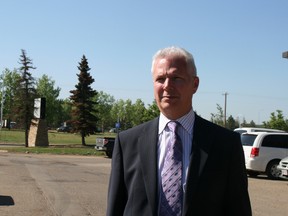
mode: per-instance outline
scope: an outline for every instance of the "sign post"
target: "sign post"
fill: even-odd
[[[115,127],[117,131],[118,134],[119,132],[120,126],[121,128],[120,122],[116,122],[115,125]]]

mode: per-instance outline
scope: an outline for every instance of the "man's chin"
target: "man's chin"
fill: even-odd
[[[161,100],[161,103],[166,104],[176,104],[178,102],[178,98],[174,97],[174,98],[163,97]]]
[[[177,107],[179,103],[178,104],[176,100],[163,100],[165,101],[161,101],[161,107],[163,111],[167,111],[170,112],[178,109],[177,108]]]

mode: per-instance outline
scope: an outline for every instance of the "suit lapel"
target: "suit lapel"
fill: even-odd
[[[195,190],[197,189],[199,178],[201,175],[206,162],[208,157],[210,142],[210,138],[212,137],[208,137],[205,133],[206,130],[207,132],[207,127],[205,130],[205,121],[201,118],[199,116],[195,115],[195,119],[193,135],[192,147],[192,151],[191,155],[189,168],[187,176],[186,189],[185,197],[184,198],[183,211],[183,215],[187,215],[189,209],[193,200],[198,199],[194,196],[195,194]]]
[[[140,155],[142,172],[143,172],[144,182],[149,203],[150,203],[153,215],[157,215],[158,195],[158,177],[157,154],[158,132],[158,127],[159,119],[157,118],[147,124],[143,131],[142,135],[139,139],[139,151]]]

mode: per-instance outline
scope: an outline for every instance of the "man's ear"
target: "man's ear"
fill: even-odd
[[[199,81],[200,83],[199,77],[195,76],[193,79],[193,94],[196,93],[197,90],[199,86]]]

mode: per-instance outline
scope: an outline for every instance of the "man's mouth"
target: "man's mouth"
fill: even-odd
[[[178,97],[171,95],[165,95],[161,97],[163,98],[161,99],[174,99]]]

